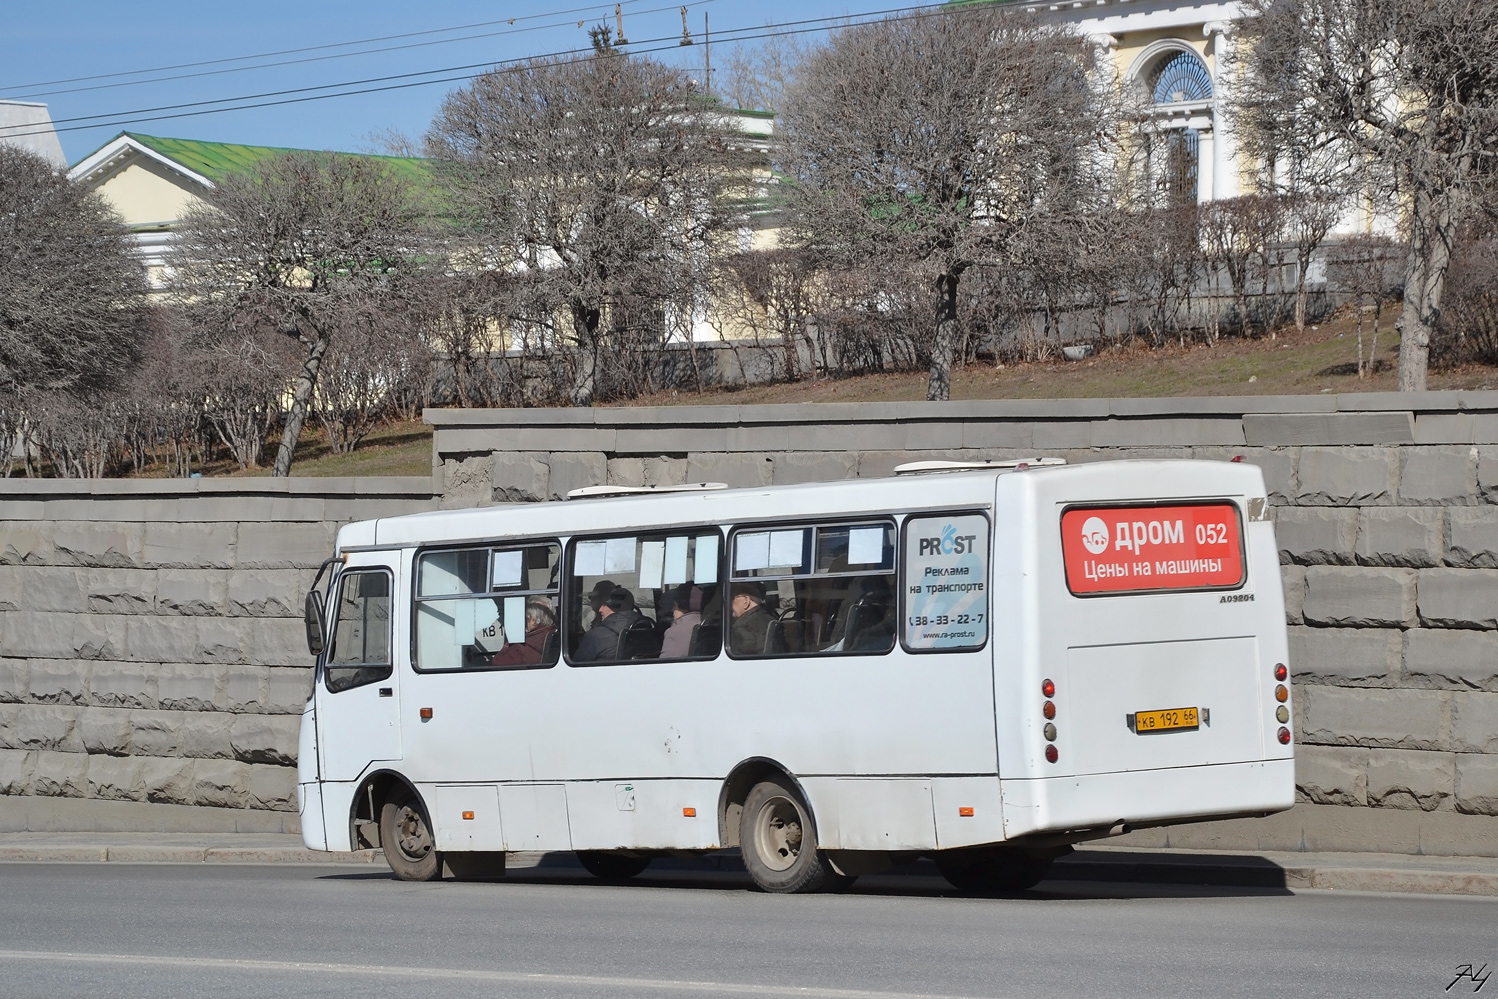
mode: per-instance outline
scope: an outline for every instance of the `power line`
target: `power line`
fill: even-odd
[[[157,110],[171,110],[175,113],[139,117],[133,116],[151,113],[152,109],[60,120],[66,122],[107,118],[117,119],[52,129],[34,129],[30,131],[0,131],[0,138],[15,138],[43,134],[113,127],[135,123],[176,119],[409,89],[416,87],[471,80],[478,74],[466,72],[486,65],[486,72],[514,72],[533,60],[583,56],[577,61],[590,61],[598,56],[590,54],[592,49],[574,49],[490,63],[451,67],[389,77],[294,89],[281,92],[187,103]],[[947,13],[960,13],[964,8],[950,10],[944,2],[914,8],[906,7],[767,25],[753,34],[749,28],[728,29],[719,33],[730,37],[723,40],[737,42],[750,41],[779,36],[822,32],[841,25],[852,26],[868,22],[857,19],[896,15],[888,20],[907,20]],[[639,54],[674,51],[680,47],[679,35],[644,40],[639,45],[631,44],[629,51]],[[460,75],[367,87],[335,93],[313,94],[309,91],[454,72]],[[218,108],[206,108],[202,106],[254,99],[259,102]],[[299,97],[285,96],[281,99],[260,101],[260,97],[290,95],[307,94]],[[201,110],[177,110],[195,107]]]
[[[242,56],[229,57],[136,70],[131,70],[0,87],[0,91],[13,93],[31,88],[109,79],[240,62],[390,41],[496,26],[502,24],[512,25],[516,23],[591,11],[606,10],[605,3],[590,6],[494,20],[421,31],[400,33],[365,39],[294,48]],[[17,96],[47,96],[53,93],[65,93],[78,91],[55,91]],[[276,63],[266,67],[244,67],[230,72],[282,65],[289,63]],[[367,53],[349,53],[325,58],[334,58]],[[638,3],[644,0],[624,0],[625,4]],[[78,90],[100,89],[94,86]],[[169,77],[164,79],[177,79],[186,77]],[[139,83],[160,81],[135,81]],[[128,83],[119,85],[136,85]]]

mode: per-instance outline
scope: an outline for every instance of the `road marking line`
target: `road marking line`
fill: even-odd
[[[754,996],[791,996],[809,999],[969,999],[954,995],[747,984],[680,980],[664,980],[607,976],[428,968],[408,968],[374,965],[140,955],[0,950],[0,961],[39,961],[236,971],[291,972],[493,982],[497,983],[558,985]]]

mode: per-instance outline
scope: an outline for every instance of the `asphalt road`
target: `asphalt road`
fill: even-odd
[[[607,886],[571,871],[519,871],[502,883],[402,884],[384,873],[301,865],[35,864],[0,864],[0,997],[340,996],[469,997],[799,996],[814,999],[909,996],[1329,996],[1472,995],[1475,984],[1464,978],[1446,992],[1461,964],[1498,966],[1498,899],[1049,882],[1024,897],[959,898],[934,878],[866,878],[848,894],[787,897],[752,893],[742,875],[650,872],[631,886]]]

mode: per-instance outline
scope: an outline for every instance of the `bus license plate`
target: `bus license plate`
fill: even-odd
[[[1198,708],[1194,707],[1137,712],[1133,715],[1133,727],[1137,735],[1184,730],[1195,730],[1199,728]]]

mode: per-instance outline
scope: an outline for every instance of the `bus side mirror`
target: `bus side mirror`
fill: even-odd
[[[304,603],[304,613],[307,641],[310,654],[315,658],[321,655],[324,649],[325,621],[324,607],[317,591],[315,589],[307,593]]]

